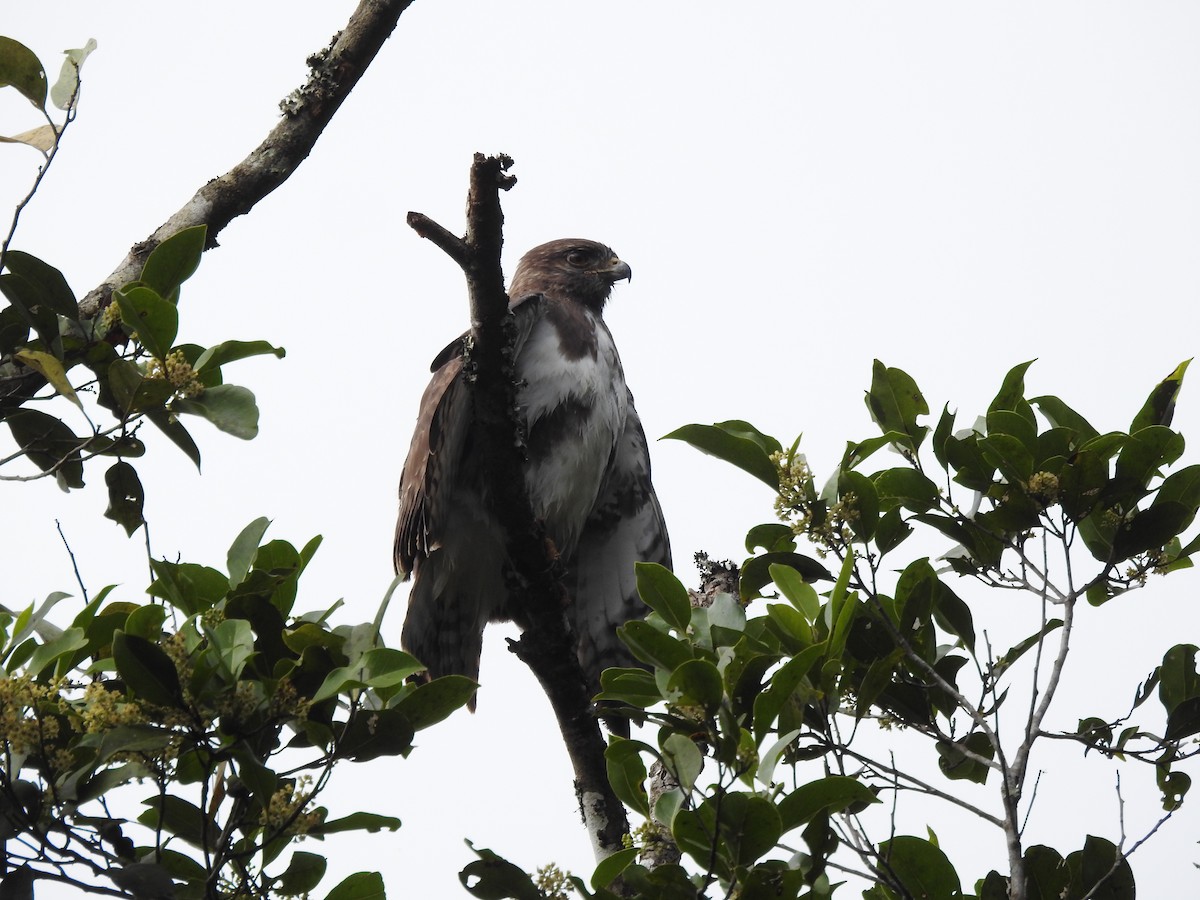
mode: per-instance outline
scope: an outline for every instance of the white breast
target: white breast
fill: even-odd
[[[590,312],[586,312],[596,327],[596,352],[573,360],[561,350],[558,329],[544,317],[535,323],[517,359],[517,373],[524,383],[519,398],[530,433],[540,426],[553,429],[554,440],[550,451],[532,455],[526,469],[527,487],[535,514],[543,520],[560,553],[569,557],[593,506],[626,420],[628,397],[619,356],[607,326]]]

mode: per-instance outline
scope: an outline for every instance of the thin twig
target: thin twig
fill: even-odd
[[[71,561],[75,577],[81,591],[86,606],[89,602],[88,592],[82,578],[77,562],[76,558],[66,538],[59,520],[55,519],[56,528]]]

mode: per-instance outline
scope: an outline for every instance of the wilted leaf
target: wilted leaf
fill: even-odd
[[[65,51],[65,57],[59,78],[50,90],[50,98],[55,107],[64,111],[70,108],[72,100],[76,95],[79,82],[79,71],[87,57],[97,48],[97,42],[93,39],[89,39],[83,47]]]
[[[82,405],[73,387],[67,377],[62,364],[55,356],[41,351],[25,349],[15,352],[14,357],[43,376],[50,385],[60,394],[82,409]]]
[[[54,146],[59,133],[53,125],[47,124],[9,136],[0,135],[0,143],[19,143],[33,147],[44,153],[48,153]]]

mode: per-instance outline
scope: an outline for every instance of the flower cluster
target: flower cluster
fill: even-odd
[[[535,884],[546,900],[568,900],[571,894],[570,874],[563,871],[554,862],[538,868],[535,880]]]
[[[324,814],[321,810],[304,811],[309,803],[313,793],[311,789],[312,779],[310,775],[303,775],[295,781],[283,785],[273,794],[267,806],[262,812],[261,823],[267,829],[278,834],[303,835],[323,822]]]
[[[186,398],[196,397],[204,392],[205,387],[186,358],[182,350],[176,350],[166,355],[165,360],[153,359],[148,363],[146,377],[152,379],[165,379],[170,383],[179,397]]]

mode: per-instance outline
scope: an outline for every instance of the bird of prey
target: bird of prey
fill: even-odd
[[[606,245],[583,239],[563,239],[534,247],[519,262],[508,293],[517,331],[514,362],[519,412],[525,433],[524,478],[532,509],[560,554],[579,660],[594,693],[603,668],[637,664],[614,633],[617,626],[646,612],[635,588],[635,561],[671,564],[668,536],[651,480],[647,443],[614,341],[601,316],[615,281],[631,278],[631,269]],[[414,579],[401,644],[428,667],[430,677],[458,673],[478,680],[483,628],[490,621],[521,620],[521,605],[511,602],[505,534],[489,506],[489,488],[472,447],[472,394],[464,374],[461,337],[435,359],[400,483],[400,508],[395,544],[396,571]]]

